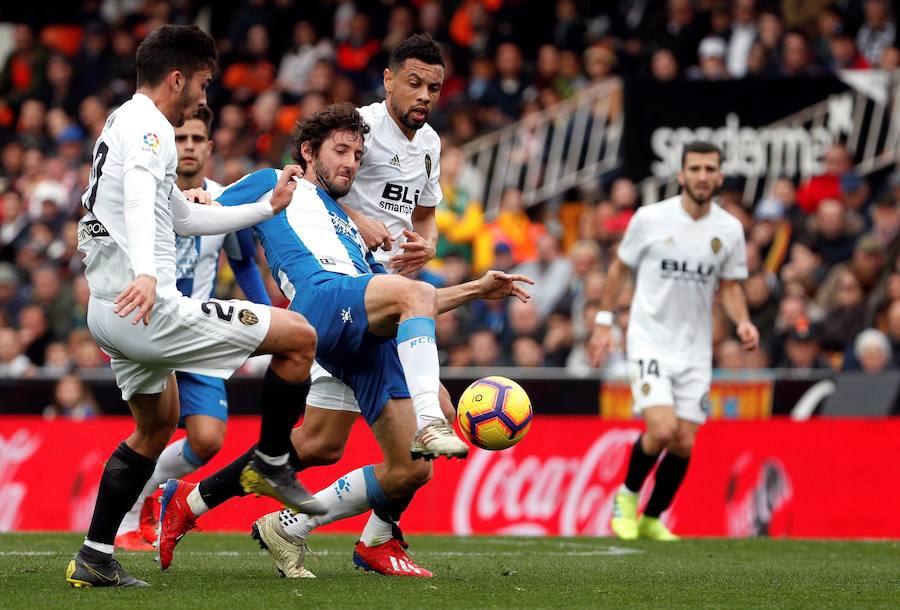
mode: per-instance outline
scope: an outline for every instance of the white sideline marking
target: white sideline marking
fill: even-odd
[[[601,548],[587,549],[575,551],[549,551],[538,553],[544,556],[577,557],[600,556],[620,556],[645,553],[643,550],[609,545]],[[523,552],[501,551],[467,551],[469,552],[416,550],[415,555],[442,556],[446,557],[469,556],[501,557],[516,556],[522,556]],[[263,551],[185,551],[176,554],[176,556],[236,557],[243,556],[264,556],[268,554]],[[56,551],[0,551],[0,556],[45,556],[70,555],[70,552]],[[343,551],[337,552],[324,549],[320,551],[313,551],[311,554],[324,556],[333,555],[346,555]],[[128,551],[116,551],[120,553],[133,553]],[[132,552],[136,554],[141,554],[141,552]]]

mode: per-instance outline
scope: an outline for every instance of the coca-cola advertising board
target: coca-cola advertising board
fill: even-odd
[[[684,486],[664,518],[677,533],[690,536],[770,536],[848,538],[900,538],[900,522],[895,515],[900,502],[900,418],[884,419],[729,421],[712,421],[701,429]],[[639,423],[616,423],[589,416],[545,416],[536,419],[527,438],[510,450],[499,452],[474,451],[466,461],[436,461],[434,479],[420,491],[401,523],[407,533],[554,535],[607,535],[614,493],[624,477],[629,450],[640,431]],[[87,528],[105,458],[134,426],[128,418],[111,417],[79,422],[8,416],[0,418],[0,531],[82,531]],[[311,489],[321,489],[349,470],[378,460],[380,453],[369,430],[362,421],[354,428],[343,459],[337,465],[305,471],[300,478]],[[207,531],[246,531],[253,519],[277,506],[269,499],[243,498],[228,503],[204,516],[199,523]],[[254,416],[231,419],[224,449],[209,465],[191,477],[194,481],[243,452],[258,436],[259,424]],[[365,515],[330,525],[327,531],[359,533]]]

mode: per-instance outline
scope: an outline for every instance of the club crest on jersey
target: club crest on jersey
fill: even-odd
[[[430,178],[430,176],[432,165],[432,159],[429,153],[426,153],[424,159],[426,175],[427,178]]]
[[[243,325],[250,326],[257,324],[259,320],[258,316],[249,309],[241,309],[238,314],[238,319]]]
[[[718,254],[721,249],[722,243],[720,239],[716,237],[713,237],[710,244],[713,253]]]
[[[648,383],[643,383],[641,387],[641,393],[645,396],[649,395],[649,394],[651,390],[651,385]]]
[[[149,148],[152,152],[156,152],[160,146],[160,138],[156,133],[150,132],[143,135],[143,143],[145,147]]]

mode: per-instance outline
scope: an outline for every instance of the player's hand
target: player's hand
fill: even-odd
[[[611,325],[595,325],[590,337],[586,345],[589,358],[592,366],[597,367],[602,366],[608,355],[614,348],[614,339]]]
[[[759,346],[759,333],[756,327],[749,321],[744,321],[739,323],[736,330],[737,334],[743,348],[748,351],[753,351]]]
[[[298,165],[287,165],[283,169],[275,187],[270,202],[273,209],[273,214],[276,215],[286,208],[290,204],[299,179],[304,175],[304,170]]]
[[[494,270],[490,270],[478,280],[479,296],[484,299],[502,299],[507,297],[514,296],[524,303],[531,299],[531,295],[515,282],[521,282],[533,285],[536,282],[527,276],[515,274],[508,274]]]
[[[357,213],[353,219],[362,237],[367,248],[372,251],[380,247],[384,251],[388,252],[392,249],[393,243],[393,239],[385,224]]]
[[[142,320],[145,326],[149,325],[151,312],[155,302],[157,278],[144,274],[140,274],[116,297],[114,311],[123,319],[137,309],[137,314],[131,324],[135,325]]]
[[[408,240],[399,246],[403,253],[391,257],[389,261],[389,266],[397,273],[406,276],[408,276],[419,270],[433,258],[435,254],[435,245],[429,240],[427,240],[419,234],[405,229],[402,233]]]
[[[210,193],[200,188],[194,188],[183,191],[183,193],[187,201],[197,203],[203,205],[210,205],[214,203],[210,194]]]

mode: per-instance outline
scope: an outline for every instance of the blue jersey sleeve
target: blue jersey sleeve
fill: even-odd
[[[244,229],[228,236],[225,249],[229,264],[233,271],[238,284],[250,301],[271,306],[271,304],[255,259],[256,248],[251,229]]]
[[[271,192],[277,183],[278,175],[275,169],[267,168],[250,173],[224,190],[215,200],[224,206],[231,206],[252,203],[271,196]]]

